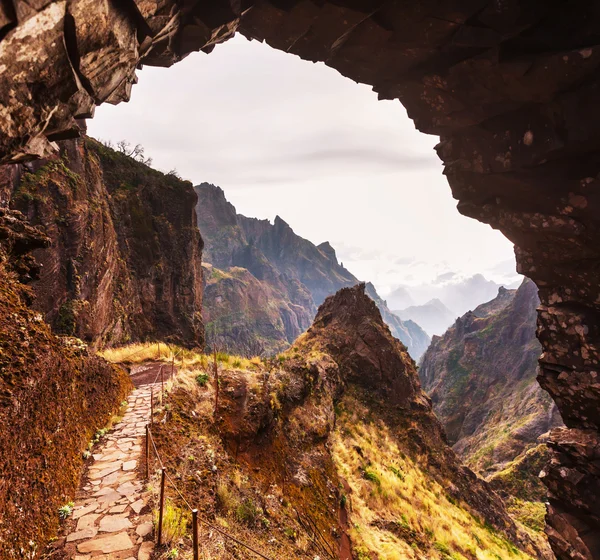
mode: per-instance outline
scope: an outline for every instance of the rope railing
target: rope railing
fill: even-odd
[[[162,365],[151,388],[151,402],[150,421],[146,426],[146,478],[149,479],[150,469],[150,450],[152,450],[160,466],[161,474],[161,488],[159,501],[158,546],[162,545],[162,525],[164,505],[165,489],[165,482],[168,481],[170,485],[175,491],[192,514],[193,546],[193,554],[194,560],[199,560],[198,523],[199,522],[220,534],[224,537],[248,550],[263,560],[272,560],[272,559],[213,524],[206,519],[199,515],[197,508],[193,508],[168,473],[157,448],[151,429],[153,425],[153,418],[154,414],[153,407],[154,396],[153,389],[153,385],[157,383],[159,377],[162,373]]]

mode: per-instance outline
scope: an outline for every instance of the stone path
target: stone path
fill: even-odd
[[[75,524],[66,537],[65,551],[71,560],[149,560],[154,547],[152,513],[146,503],[145,483],[137,471],[145,443],[145,429],[150,411],[150,385],[145,385],[133,391],[128,400],[128,408],[122,420],[106,438],[93,456],[94,460],[86,474],[86,482],[75,505],[72,515]]]

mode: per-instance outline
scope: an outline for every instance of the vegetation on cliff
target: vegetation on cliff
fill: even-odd
[[[84,451],[96,430],[104,426],[126,396],[131,386],[128,377],[122,369],[88,353],[84,344],[78,339],[54,336],[40,313],[28,307],[33,295],[31,290],[17,280],[23,277],[24,251],[39,245],[32,235],[45,239],[43,235],[29,227],[19,214],[3,210],[0,216],[0,470],[3,479],[0,488],[0,558],[34,558],[57,531],[59,520],[59,508],[71,500],[78,486]]]
[[[32,224],[40,227],[51,240],[50,246],[33,252],[42,266],[40,278],[32,284],[36,297],[35,306],[58,333],[76,336],[97,347],[153,338],[169,339],[191,345],[202,344],[203,332],[200,309],[202,298],[201,239],[196,227],[194,209],[196,198],[190,183],[152,169],[144,162],[103,145],[90,138],[62,142],[60,155],[37,163],[33,169],[20,169],[20,180],[13,185],[2,184],[0,188],[11,191],[10,204],[24,213]]]
[[[536,380],[537,362],[542,349],[535,337],[536,309],[538,302],[536,285],[526,279],[518,290],[508,290],[501,288],[496,298],[459,318],[443,337],[434,337],[433,342],[423,358],[419,373],[425,389],[432,399],[434,410],[444,425],[449,441],[469,466],[484,474],[491,474],[504,468],[519,455],[538,444],[538,438],[561,423],[553,401],[539,386]]]

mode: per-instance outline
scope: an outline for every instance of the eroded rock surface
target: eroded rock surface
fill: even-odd
[[[600,257],[598,218],[600,160],[597,147],[600,116],[598,105],[600,51],[598,47],[599,11],[595,2],[492,2],[488,0],[401,3],[340,0],[335,2],[249,0],[238,4],[222,0],[184,3],[132,0],[122,3],[85,0],[13,1],[0,4],[0,66],[6,78],[0,87],[1,161],[8,162],[48,155],[54,140],[78,133],[73,118],[92,114],[94,104],[128,99],[137,63],[168,66],[196,49],[211,50],[215,44],[229,37],[235,30],[306,59],[324,62],[352,79],[372,85],[381,98],[401,100],[421,131],[442,136],[437,150],[461,212],[500,229],[515,244],[519,269],[540,287],[539,337],[543,346],[540,381],[556,401],[567,427],[598,434],[600,387],[597,381],[600,298],[597,270]],[[600,531],[598,515],[590,516],[576,504],[588,502],[593,488],[576,485],[572,489],[579,499],[569,501],[558,486],[553,492],[549,521],[553,531],[582,537],[577,558],[600,556],[597,546],[584,535]],[[554,457],[575,466],[581,458],[568,447]],[[575,442],[582,432],[573,431],[570,436]]]
[[[35,297],[34,305],[58,333],[76,336],[97,347],[148,339],[172,340],[192,347],[203,342],[203,326],[200,312],[203,292],[201,263],[202,241],[195,224],[195,195],[190,183],[154,170],[145,164],[87,138],[60,142],[60,154],[27,166],[16,164],[3,168],[13,171],[0,178],[0,190],[4,192],[8,203],[23,213],[0,209],[0,240],[5,236],[1,221],[10,219],[23,233],[20,238],[13,226],[10,241],[13,262],[18,260],[22,276],[29,278]],[[21,256],[25,247],[21,237],[30,230],[39,231],[36,243],[29,242],[25,245],[33,253]],[[27,259],[40,264],[26,271]]]

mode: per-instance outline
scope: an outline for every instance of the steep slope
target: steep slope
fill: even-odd
[[[415,305],[402,309],[392,311],[404,321],[411,320],[422,326],[423,329],[431,336],[436,335],[441,336],[456,319],[455,314],[450,310],[439,299],[435,298],[422,305]]]
[[[207,341],[213,346],[224,349],[235,349],[236,353],[248,356],[265,354],[271,355],[284,350],[295,337],[309,326],[313,315],[312,310],[314,306],[312,299],[305,287],[298,283],[295,300],[304,299],[304,305],[295,304],[289,296],[289,289],[278,289],[279,284],[259,280],[246,268],[233,266],[223,270],[204,262],[204,276],[205,280],[203,314],[206,327]]]
[[[496,298],[459,318],[443,337],[435,337],[421,363],[420,376],[424,387],[432,399],[435,412],[444,424],[450,442],[462,458],[473,468],[484,474],[490,474],[506,467],[508,463],[538,443],[538,437],[561,423],[556,407],[548,395],[541,389],[536,380],[537,363],[541,350],[539,343],[535,337],[536,309],[539,303],[536,285],[526,279],[516,291],[500,288]]]
[[[360,281],[339,263],[334,249],[327,241],[317,246],[297,235],[279,216],[273,222],[245,217],[237,213],[233,205],[228,202],[222,189],[206,182],[194,187],[198,196],[197,213],[198,225],[205,242],[205,260],[213,266],[212,273],[207,279],[205,299],[205,318],[208,342],[214,341],[238,353],[248,354],[247,347],[263,348],[266,353],[282,350],[307,329],[315,315],[318,304],[342,287],[355,285]],[[420,357],[429,343],[429,336],[413,321],[404,322],[390,312],[386,303],[377,294],[373,286],[369,284],[368,293],[376,302],[393,334],[406,344],[415,360]],[[247,297],[241,298],[242,274]],[[229,299],[230,295],[236,301],[235,307]],[[250,276],[242,273],[241,269],[248,271]]]
[[[0,487],[0,558],[37,558],[50,538],[56,535],[59,521],[58,510],[73,498],[78,485],[84,451],[97,429],[103,428],[112,415],[117,412],[132,384],[123,370],[89,354],[84,345],[76,339],[54,336],[40,313],[30,308],[33,295],[30,289],[18,281],[32,281],[40,270],[28,252],[48,245],[49,240],[42,232],[31,227],[20,213],[0,208],[0,469],[2,480]]]
[[[268,220],[259,220],[240,216],[240,224],[248,242],[256,246],[275,267],[279,273],[292,278],[296,278],[308,288],[317,306],[321,304],[325,298],[334,293],[342,287],[355,285],[358,281],[355,276],[338,263],[334,249],[326,242],[316,246],[309,241],[295,234],[291,227],[277,215],[272,225]]]
[[[462,466],[445,441],[444,432],[420,386],[416,368],[404,346],[392,336],[373,301],[365,293],[363,285],[343,289],[323,302],[311,328],[274,362],[223,360],[219,369],[219,398],[216,410],[214,387],[194,383],[198,370],[184,372],[160,415],[166,420],[154,424],[159,453],[175,473],[187,500],[239,538],[277,559],[321,558],[440,559],[454,558],[543,557],[523,531],[508,516],[499,498],[486,483]],[[220,549],[232,553],[236,546],[224,540]],[[170,498],[180,507],[185,506],[174,493]]]
[[[57,332],[76,336],[96,346],[113,345],[130,341],[156,338],[169,339],[188,345],[202,344],[203,332],[200,310],[202,299],[201,239],[196,227],[194,210],[196,199],[191,184],[161,173],[134,159],[88,139],[62,142],[59,156],[38,163],[30,169],[21,167],[18,178],[4,177],[2,191],[11,191],[10,204],[24,213],[32,224],[40,226],[51,239],[50,247],[36,250],[33,255],[43,266],[39,280],[33,283],[36,299],[35,305]]]

